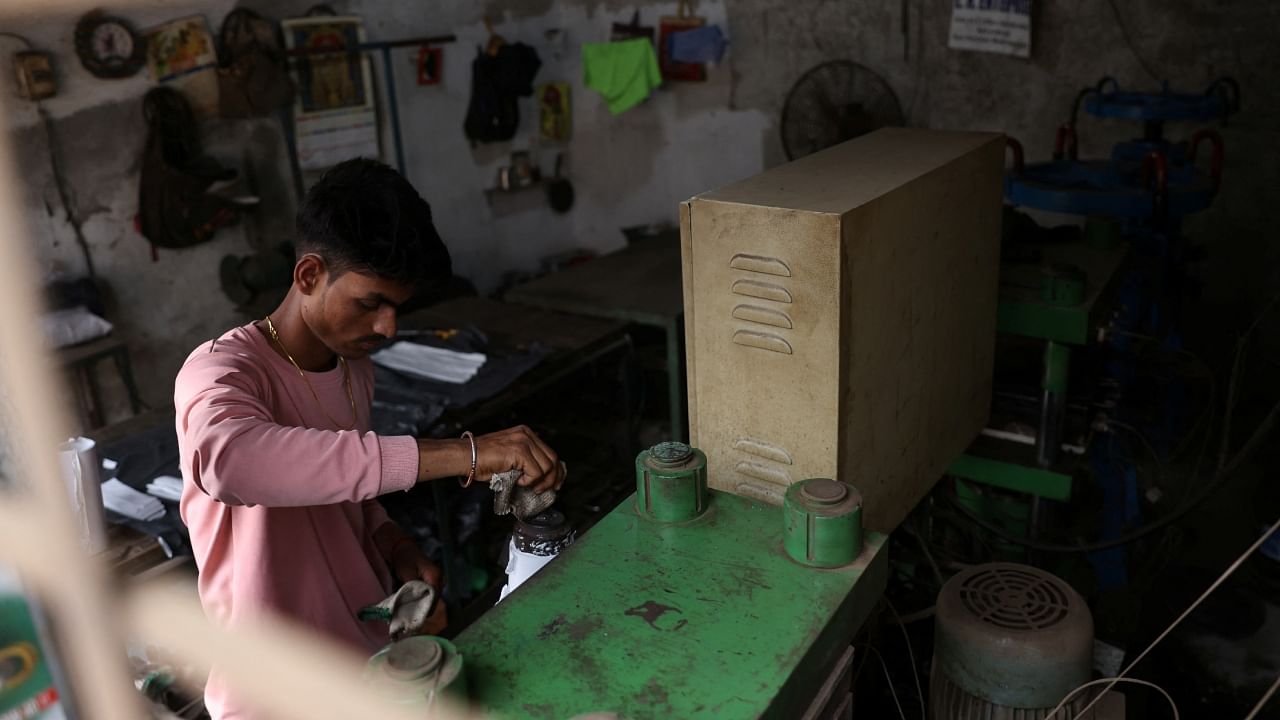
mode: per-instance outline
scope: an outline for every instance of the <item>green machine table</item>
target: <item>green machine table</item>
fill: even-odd
[[[1040,263],[1006,263],[1001,268],[1001,284],[997,314],[997,332],[1075,345],[1087,345],[1098,325],[1099,314],[1108,290],[1128,252],[1128,245],[1118,244],[1111,247],[1096,247],[1083,242],[1043,246]],[[1074,296],[1066,294],[1059,297],[1048,291],[1042,269],[1045,265],[1074,268],[1083,275],[1083,288]]]
[[[848,659],[853,637],[883,593],[888,573],[887,537],[867,531],[859,558],[848,566],[821,570],[793,562],[783,551],[783,509],[712,490],[707,514],[682,524],[660,524],[638,514],[634,496],[623,502],[562,554],[454,640],[465,661],[471,700],[497,717],[568,718],[591,712],[612,712],[623,718],[704,718],[801,717],[809,707],[820,707]]]
[[[1061,441],[1061,417],[1065,404],[1071,347],[1082,347],[1093,341],[1096,330],[1107,323],[1104,317],[1115,281],[1129,251],[1128,245],[1102,240],[1040,245],[1037,261],[1002,263],[997,318],[997,332],[1046,341],[1041,388],[1044,394],[1040,427],[1035,446],[1004,442],[983,436],[947,470],[955,477],[1030,494],[1037,499],[1069,500],[1073,488],[1070,465],[1057,461],[1055,448]]]

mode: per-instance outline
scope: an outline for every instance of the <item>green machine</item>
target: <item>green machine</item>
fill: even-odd
[[[1033,442],[1028,438],[1001,437],[989,428],[948,470],[948,474],[961,479],[1029,494],[1034,498],[1032,514],[1040,498],[1066,502],[1072,495],[1073,461],[1062,456],[1071,352],[1094,341],[1098,328],[1106,326],[1115,282],[1130,250],[1119,238],[1119,228],[1114,222],[1090,217],[1080,240],[1035,244],[1034,254],[1007,253],[1002,261],[996,330],[1004,335],[1043,342],[1037,429]],[[959,489],[960,500],[976,511],[983,511],[976,494],[961,482]],[[1011,419],[1001,415],[997,406],[992,412],[991,429]],[[1017,222],[1006,217],[1006,232],[1017,233]]]
[[[620,718],[800,717],[812,708],[825,718],[845,699],[836,692],[853,637],[885,590],[888,568],[886,535],[861,530],[861,497],[852,486],[826,478],[796,482],[783,508],[706,488],[706,455],[682,443],[663,443],[640,454],[636,462],[637,490],[552,562],[454,640],[466,662],[470,700],[497,717],[566,718],[608,712]]]
[[[992,302],[981,293],[997,264],[1001,138],[993,134],[884,129],[681,204],[681,262],[689,377],[689,436],[703,447],[662,443],[639,454],[635,464],[636,491],[557,557],[453,640],[466,664],[470,700],[496,717],[568,718],[834,718],[847,716],[854,637],[885,592],[889,571],[886,535],[865,529],[892,530],[980,427],[986,399],[968,390],[987,384]],[[957,354],[982,360],[944,373],[919,373]],[[921,207],[960,210],[923,213]]]

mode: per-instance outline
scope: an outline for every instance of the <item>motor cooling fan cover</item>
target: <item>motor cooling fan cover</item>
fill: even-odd
[[[1090,679],[1093,649],[1093,621],[1085,601],[1064,581],[1037,568],[1009,563],[992,563],[971,568],[953,577],[943,588],[937,600],[934,660],[931,674],[930,717],[941,719],[1034,720],[1041,718],[1070,691]],[[1090,695],[1085,691],[1056,720],[1073,717]]]

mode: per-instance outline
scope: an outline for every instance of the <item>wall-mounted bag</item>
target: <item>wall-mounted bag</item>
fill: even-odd
[[[288,73],[276,26],[273,22],[248,9],[238,8],[229,13],[224,20],[219,35],[219,111],[222,116],[232,118],[244,118],[268,115],[293,101],[295,90],[294,84]]]
[[[199,144],[193,111],[183,95],[169,86],[157,86],[148,91],[143,100],[143,111],[148,127],[148,136],[142,162],[139,192],[138,230],[152,243],[152,256],[156,259],[155,247],[184,248],[209,240],[217,229],[239,220],[236,204],[206,191],[216,182],[233,179],[237,173],[203,154]]]

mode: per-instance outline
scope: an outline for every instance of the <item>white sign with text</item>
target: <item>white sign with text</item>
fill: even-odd
[[[1030,57],[1031,35],[1031,0],[952,0],[953,9],[948,47],[955,49],[989,52],[1026,58]]]

